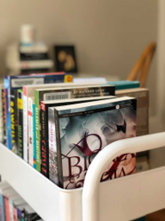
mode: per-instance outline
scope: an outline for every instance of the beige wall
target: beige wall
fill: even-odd
[[[152,41],[156,41],[157,35],[157,0],[103,0],[101,1],[95,0],[30,0],[26,1],[22,0],[1,0],[0,15],[0,73],[2,76],[5,72],[4,57],[5,47],[10,43],[19,39],[19,29],[22,23],[33,23],[38,30],[38,40],[44,40],[50,47],[54,44],[68,44],[72,43],[76,45],[79,69],[83,72],[95,72],[114,75],[119,75],[121,79],[126,79],[126,77],[147,44]],[[154,106],[156,86],[156,62],[155,58],[149,75],[148,86],[151,90],[151,104],[154,111]]]

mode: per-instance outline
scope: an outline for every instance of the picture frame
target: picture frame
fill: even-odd
[[[68,73],[76,73],[78,72],[77,68],[77,64],[75,51],[75,47],[72,45],[56,45],[55,47],[54,45],[55,59],[55,67],[56,71],[60,72],[61,71]]]

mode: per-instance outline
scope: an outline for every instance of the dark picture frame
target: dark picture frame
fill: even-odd
[[[55,67],[56,71],[60,72],[61,71],[68,73],[77,73],[77,64],[75,51],[75,47],[72,45],[56,45],[55,47],[54,45],[55,61]]]

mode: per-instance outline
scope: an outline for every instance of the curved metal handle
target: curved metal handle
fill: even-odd
[[[101,176],[106,165],[114,159],[119,156],[126,153],[140,152],[157,148],[165,146],[165,132],[164,132],[156,134],[150,135],[149,135],[133,138],[117,141],[109,145],[101,151],[99,153],[94,159],[91,164],[86,175],[85,181],[83,189],[82,204],[83,214],[83,221],[99,221],[99,215],[98,210],[99,212],[98,201],[99,203],[98,197],[99,185]]]

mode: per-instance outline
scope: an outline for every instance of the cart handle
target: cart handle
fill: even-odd
[[[110,144],[105,148],[97,154],[97,155],[92,162],[90,166],[86,175],[86,176],[83,189],[82,204],[82,211],[83,221],[99,221],[99,208],[98,204],[99,200],[98,197],[99,189],[99,185],[102,173],[105,168],[109,162],[110,162],[117,157],[123,154],[128,153],[140,152],[157,148],[164,147],[165,145],[165,132],[161,132],[163,133],[159,133],[151,135],[147,135],[139,137],[131,138],[114,142],[114,143]]]

